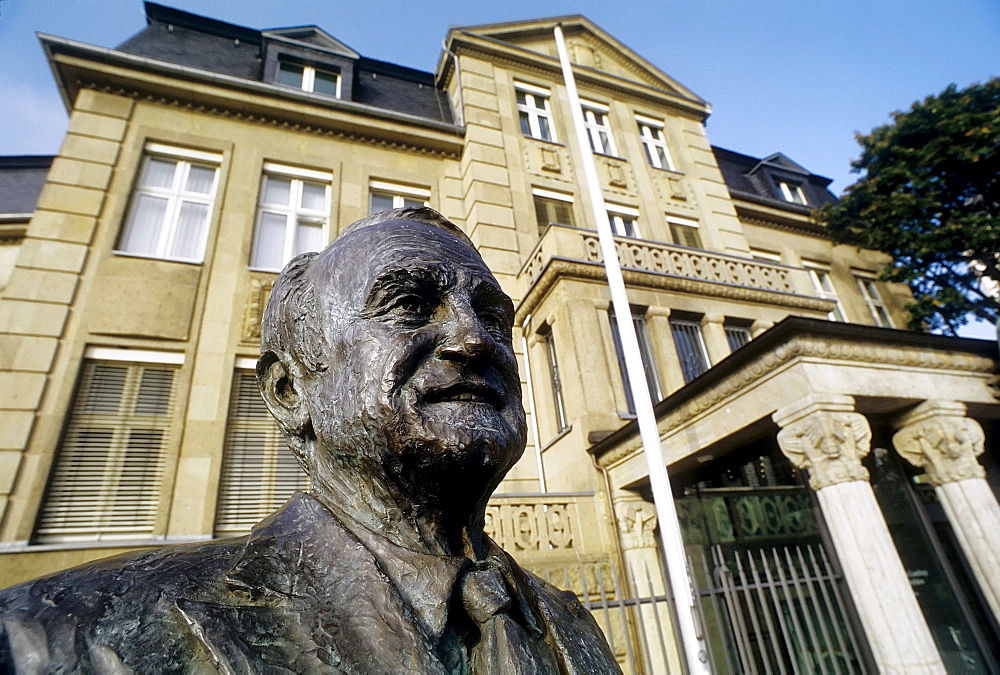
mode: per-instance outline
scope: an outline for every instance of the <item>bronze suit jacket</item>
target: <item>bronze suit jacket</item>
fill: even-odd
[[[169,547],[155,551],[114,557],[0,591],[0,672],[257,672],[436,673],[457,672],[443,662],[435,644],[444,629],[445,612],[435,620],[413,606],[376,555],[310,495],[299,493],[245,537]],[[596,622],[571,593],[558,590],[519,567],[506,553],[494,548],[505,559],[525,617],[554,650],[564,673],[621,672]]]

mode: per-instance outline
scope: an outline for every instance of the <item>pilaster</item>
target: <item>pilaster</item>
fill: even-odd
[[[870,450],[871,430],[865,417],[855,411],[853,397],[814,394],[773,414],[772,418],[780,428],[777,438],[780,449],[797,467],[808,471],[810,484],[816,492],[827,527],[871,650],[881,671],[893,673],[944,673],[945,669],[876,500],[861,460]]]
[[[985,471],[976,458],[984,452],[984,432],[978,422],[967,417],[964,404],[951,401],[928,400],[896,421],[898,430],[893,437],[893,444],[899,454],[913,465],[925,469],[952,527],[994,616],[1000,621],[1000,537],[1000,505],[985,479]]]

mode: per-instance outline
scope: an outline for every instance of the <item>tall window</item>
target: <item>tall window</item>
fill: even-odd
[[[672,217],[668,217],[667,221],[670,231],[673,243],[677,245],[695,248],[702,248],[698,225],[697,221],[682,218]]]
[[[676,170],[667,146],[663,130],[664,126],[662,122],[657,120],[640,116],[636,116],[640,137],[649,163],[653,167],[672,171]]]
[[[671,317],[670,322],[671,329],[685,382],[690,382],[709,368],[709,361],[703,338],[701,326],[699,321],[676,318]]]
[[[148,538],[154,534],[166,453],[170,442],[175,404],[175,365],[181,361],[173,355],[156,354],[169,363],[137,363],[103,360],[85,361],[36,526],[34,540],[38,543],[77,542]],[[111,350],[91,350],[93,356]]]
[[[572,199],[571,195],[535,188],[533,192],[533,200],[540,236],[550,224],[574,225]]]
[[[369,215],[397,208],[427,206],[430,195],[429,189],[374,180],[370,181],[369,206]]]
[[[636,221],[639,214],[638,210],[633,208],[615,205],[609,205],[608,216],[612,231],[618,236],[631,237],[638,237],[638,232],[636,226]]]
[[[550,378],[550,383],[553,399],[553,405],[555,412],[558,432],[565,430],[568,426],[557,357],[551,329],[547,330],[539,335],[545,350]]]
[[[340,76],[338,72],[307,65],[299,64],[294,62],[281,60],[278,64],[277,83],[306,91],[340,98]]]
[[[639,311],[632,310],[632,320],[637,339],[647,384],[651,396],[654,402],[659,400],[662,395],[653,352],[644,315]],[[613,343],[623,383],[627,408],[630,414],[635,414],[636,408],[625,363],[623,347],[613,308],[609,313],[610,326]]]
[[[893,325],[887,309],[876,286],[874,277],[861,275],[855,275],[858,286],[873,319],[877,325],[884,327],[892,328]]]
[[[804,193],[800,184],[782,181],[778,185],[783,198],[785,201],[801,205],[807,205]]]
[[[522,83],[515,83],[516,98],[521,130],[524,136],[547,141],[555,141],[556,137],[553,129],[550,105],[550,92],[546,89]]]
[[[829,268],[819,263],[815,263],[807,261],[803,261],[803,265],[808,271],[815,293],[820,297],[825,299],[832,300],[836,302],[834,309],[828,314],[828,319],[833,321],[844,322],[846,319],[840,302],[832,282]]]
[[[261,185],[254,241],[250,263],[251,268],[279,272],[287,262],[300,253],[321,250],[327,241],[331,174],[267,163]]]
[[[253,370],[238,370],[234,377],[223,457],[222,472],[214,532],[216,536],[227,536],[246,533],[260,520],[279,507],[296,491],[309,489],[309,479],[294,457],[260,395]]]
[[[617,153],[609,124],[608,107],[598,103],[585,101],[581,103],[584,120],[584,124],[588,134],[592,151],[596,153],[617,156]]]
[[[741,323],[732,323],[727,321],[724,325],[724,330],[731,353],[750,342],[752,338],[751,331],[749,326]]]
[[[116,248],[119,252],[179,261],[199,262],[203,260],[210,218],[218,183],[218,166],[223,157],[218,154],[170,147],[158,144],[148,144],[137,184],[132,195],[129,211]]]

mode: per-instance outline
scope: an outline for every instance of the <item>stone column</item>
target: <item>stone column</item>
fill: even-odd
[[[710,314],[704,316],[701,322],[703,335],[711,364],[714,365],[728,356],[731,352],[725,332],[725,319],[724,315]]]
[[[664,596],[667,592],[667,581],[661,572],[658,559],[656,530],[657,520],[655,506],[635,493],[618,491],[613,498],[615,514],[626,568],[625,574],[632,589],[624,591],[628,597],[633,590],[637,598]],[[661,602],[653,604],[640,603],[638,611],[642,614],[637,619],[635,626],[646,646],[642,658],[649,661],[644,672],[657,673],[682,673],[680,660],[674,635],[673,619],[667,603]]]
[[[870,450],[871,430],[864,416],[855,412],[853,397],[813,394],[797,403],[779,410],[771,417],[781,429],[777,437],[780,449],[797,467],[808,470],[810,484],[816,492],[828,529],[869,644],[880,671],[892,673],[944,673],[945,669],[876,500],[861,460]]]
[[[985,470],[976,459],[984,450],[984,431],[977,421],[966,417],[966,406],[959,402],[930,400],[925,402],[898,420],[898,431],[893,437],[894,447],[901,456],[913,465],[925,469],[967,559],[995,617],[1000,621],[1000,506],[985,479]]]

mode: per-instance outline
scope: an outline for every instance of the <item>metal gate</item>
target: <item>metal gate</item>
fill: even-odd
[[[726,549],[719,545],[710,547],[711,562],[703,552],[700,559],[701,573],[696,575],[705,587],[699,589],[699,605],[705,624],[712,673],[815,673],[836,675],[868,672],[859,640],[852,627],[838,577],[821,544],[773,547]]]

